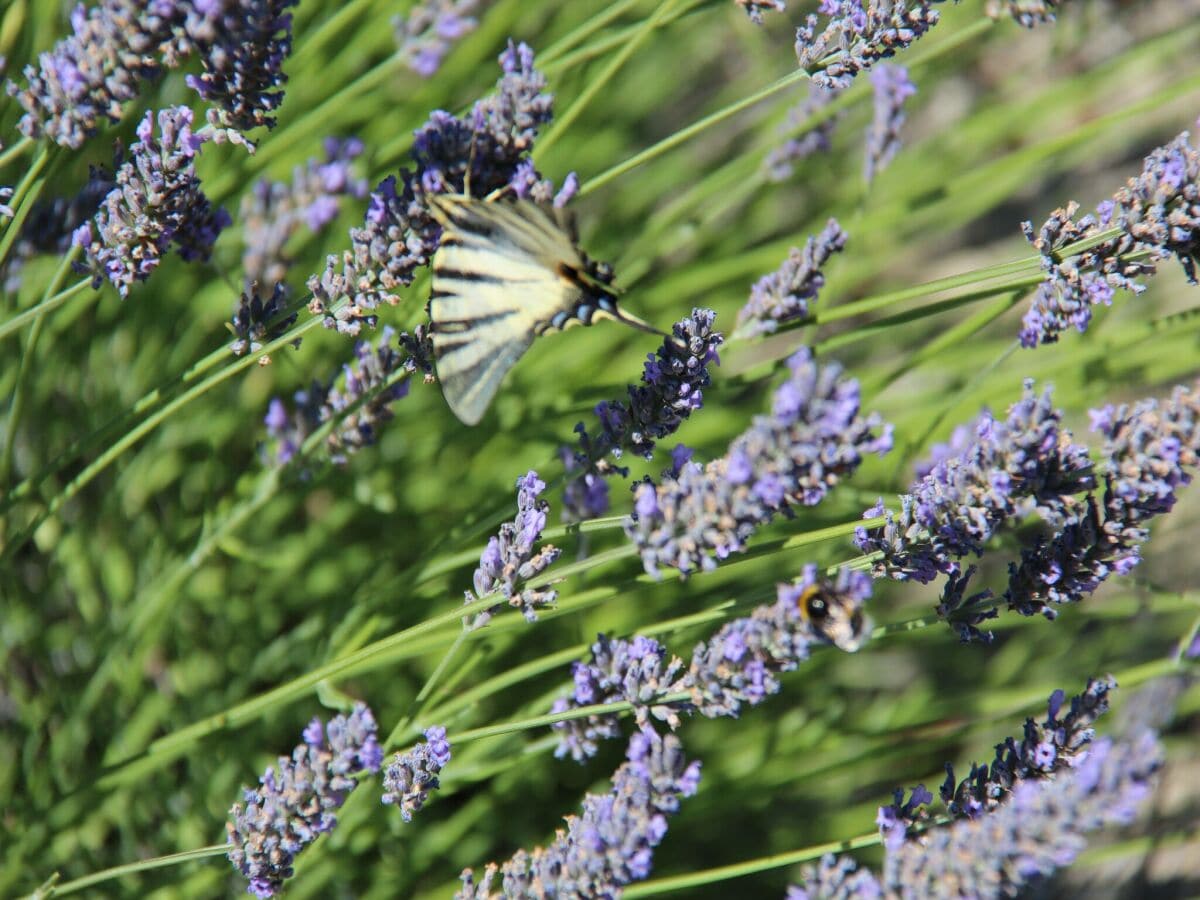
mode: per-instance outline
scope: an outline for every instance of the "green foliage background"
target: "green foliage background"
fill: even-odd
[[[1194,2],[1069,2],[1058,25],[1030,31],[986,19],[976,0],[943,8],[944,22],[900,58],[917,84],[901,154],[868,191],[862,180],[862,134],[872,115],[865,77],[848,92],[832,153],[815,157],[779,186],[762,179],[762,156],[784,139],[788,112],[807,92],[799,77],[624,172],[612,168],[795,72],[791,29],[812,4],[797,3],[759,30],[728,0],[496,1],[428,82],[398,63],[389,19],[408,7],[393,0],[301,1],[281,121],[252,158],[237,148],[207,147],[198,167],[208,193],[233,211],[258,176],[285,178],[331,135],[359,135],[367,145],[359,169],[374,183],[404,164],[412,133],[436,107],[460,111],[492,88],[506,37],[530,43],[563,111],[592,90],[573,120],[534,156],[550,178],[578,170],[586,194],[576,204],[588,253],[613,263],[630,309],[662,325],[709,305],[728,332],[751,284],[836,214],[852,238],[832,265],[815,327],[756,344],[730,342],[705,404],[678,436],[710,460],[763,408],[789,349],[806,341],[863,380],[866,405],[897,425],[898,447],[813,508],[760,532],[749,553],[690,581],[646,578],[615,518],[547,535],[563,549],[559,608],[532,625],[509,613],[466,641],[425,700],[417,698],[458,634],[458,607],[487,534],[514,511],[513,480],[531,467],[556,477],[555,450],[600,399],[622,396],[655,341],[606,325],[536,342],[480,427],[461,427],[434,388],[416,384],[376,446],[306,479],[265,467],[260,452],[267,401],[333,373],[351,354],[348,340],[315,327],[266,367],[230,368],[224,324],[241,283],[237,221],[206,266],[169,261],[123,303],[111,288],[80,292],[35,325],[4,331],[0,394],[24,404],[7,449],[0,590],[0,895],[219,842],[227,809],[314,716],[364,698],[398,750],[435,722],[456,734],[542,715],[569,684],[569,664],[599,632],[655,634],[679,655],[812,562],[831,566],[857,556],[847,536],[864,508],[907,487],[913,461],[985,405],[1000,412],[1019,397],[1023,378],[1052,383],[1078,437],[1086,435],[1086,407],[1165,394],[1197,373],[1198,296],[1169,262],[1140,297],[1119,296],[1086,333],[1031,352],[1012,346],[1027,295],[976,277],[987,266],[1031,257],[1017,226],[1075,198],[1090,208],[1139,170],[1141,156],[1193,124],[1200,102],[1200,5]],[[981,760],[1058,686],[1076,694],[1090,675],[1116,674],[1120,710],[1137,684],[1177,672],[1175,652],[1198,618],[1193,536],[1200,500],[1194,489],[1154,529],[1143,566],[1053,622],[1001,618],[993,647],[961,646],[944,626],[927,627],[936,591],[879,583],[870,613],[885,630],[855,656],[824,650],[784,681],[784,690],[738,720],[687,721],[680,736],[704,767],[701,793],[685,803],[655,861],[657,879],[871,835],[875,810],[896,786],[940,782],[942,762]],[[546,841],[587,790],[603,786],[621,759],[617,741],[586,766],[555,759],[545,726],[458,742],[441,791],[410,826],[379,804],[377,780],[356,791],[335,833],[305,853],[287,896],[448,896],[459,871]],[[1074,868],[1059,889],[1083,891],[1112,867],[1197,852],[1195,780],[1197,704],[1194,688],[1180,699],[1163,795],[1144,825]],[[94,896],[208,897],[241,893],[243,885],[220,856],[132,873],[82,889]],[[148,109],[191,100],[175,71],[130,106],[121,124],[76,153],[49,153],[35,191],[68,197]],[[68,4],[10,0],[0,16],[0,48],[12,72],[65,34]],[[295,246],[294,289],[344,246],[366,203],[347,202],[337,226]],[[709,875],[680,895],[781,897],[797,869],[783,865],[728,881]],[[62,260],[36,258],[2,302],[5,322],[40,302]],[[421,321],[428,282],[421,278],[384,320],[404,328]],[[984,558],[981,584],[1001,585],[1016,540],[1009,534]],[[16,183],[41,147],[0,169],[0,183]],[[0,135],[14,136],[17,106],[0,101]],[[952,292],[910,287],[963,274]],[[616,513],[628,508],[624,486],[613,484]],[[634,464],[635,478],[666,463]]]

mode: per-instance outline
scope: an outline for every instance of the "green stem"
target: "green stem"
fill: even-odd
[[[36,320],[44,314],[52,311],[61,306],[73,297],[90,286],[90,279],[84,279],[61,291],[51,296],[45,297],[36,305],[10,318],[0,325],[0,341],[11,333],[21,328],[32,319]]]
[[[549,70],[554,61],[566,52],[578,45],[640,3],[643,0],[619,0],[619,2],[611,3],[597,15],[591,17],[543,50],[539,55],[539,65],[544,70]]]
[[[540,66],[545,74],[550,75],[564,71],[571,71],[623,44],[642,27],[639,23],[635,23],[615,31],[583,47],[565,54],[544,66]],[[698,0],[659,21],[658,27],[666,27],[683,18],[697,12],[703,8],[713,4],[715,0]]]
[[[46,177],[41,174],[56,154],[57,147],[43,145],[18,184],[8,204],[14,211],[14,217],[8,221],[0,238],[0,266],[4,263],[10,250],[21,230],[24,222],[46,183]]]
[[[534,147],[535,159],[542,159],[548,150],[576,120],[599,91],[607,86],[625,64],[659,26],[663,19],[673,11],[679,0],[663,0],[653,14],[640,25],[630,40],[624,43],[619,51],[608,63],[598,76],[590,81],[584,89],[561,115],[557,116],[549,130],[540,137]]]
[[[17,158],[23,155],[35,145],[34,139],[24,136],[5,150],[0,151],[0,167],[6,166]]]
[[[73,893],[109,881],[129,875],[199,860],[223,856],[227,853],[229,848],[226,844],[214,845],[125,864],[91,874],[71,881],[58,884],[53,888],[53,896]]]
[[[45,306],[45,301],[56,292],[70,270],[79,248],[73,247],[62,259],[43,295],[43,301],[33,308],[39,310],[22,353],[14,387],[6,426],[3,451],[0,457],[0,484],[7,485],[10,476],[17,431],[23,410],[25,397],[24,386],[35,356],[39,340],[50,310]]]
[[[582,196],[592,192],[625,173],[646,163],[683,144],[713,126],[723,122],[740,112],[807,78],[808,74],[802,70],[797,70],[755,93],[723,108],[678,131],[620,163],[594,176],[583,185],[578,193]]]

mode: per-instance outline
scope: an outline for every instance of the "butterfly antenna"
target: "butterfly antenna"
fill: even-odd
[[[612,314],[615,319],[639,330],[672,340],[676,340],[673,336],[663,331],[642,319],[614,305]]]

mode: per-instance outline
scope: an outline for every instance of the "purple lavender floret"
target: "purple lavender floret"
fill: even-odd
[[[194,156],[205,142],[213,139],[212,131],[199,135],[192,132],[192,111],[184,106],[163,109],[157,115],[158,135],[154,133],[155,116],[148,111],[137,130],[138,140],[130,149],[130,158],[116,172],[116,187],[108,193],[92,224],[84,224],[74,232],[73,241],[83,248],[85,260],[77,266],[78,270],[91,275],[96,288],[106,279],[113,283],[124,298],[134,282],[147,279],[172,243],[184,260],[207,259],[218,234],[231,220],[222,208],[214,210],[195,173]]]
[[[727,623],[709,641],[696,645],[690,666],[679,688],[692,692],[692,704],[704,717],[737,716],[743,705],[756,705],[780,690],[779,674],[792,671],[810,656],[811,646],[832,643],[848,651],[856,650],[869,633],[870,625],[863,608],[871,593],[871,579],[867,574],[842,568],[834,580],[819,576],[814,565],[807,565],[798,584],[778,584],[776,603],[757,607],[750,616]]]
[[[1197,284],[1196,261],[1200,252],[1200,154],[1191,146],[1186,132],[1170,143],[1153,151],[1144,161],[1143,171],[1098,208],[1096,215],[1073,220],[1079,206],[1074,203],[1055,211],[1036,234],[1028,221],[1021,226],[1027,238],[1040,253],[1046,276],[1023,320],[1020,338],[1023,347],[1056,342],[1060,334],[1072,327],[1083,333],[1089,325],[1094,306],[1111,304],[1116,288],[1137,294],[1145,289],[1135,278],[1156,273],[1156,263],[1171,256],[1179,260],[1190,283]],[[1087,240],[1115,226],[1122,233],[1081,253],[1063,259],[1059,251],[1068,245]]]
[[[265,178],[258,180],[241,202],[239,218],[243,225],[244,244],[242,260],[246,283],[256,282],[268,289],[285,282],[291,261],[285,251],[286,242],[303,229],[315,234],[338,216],[342,197],[366,197],[367,181],[352,176],[351,163],[362,153],[363,145],[357,138],[324,140],[324,159],[313,158],[293,169],[291,181],[276,182]]]
[[[906,120],[904,104],[907,99],[917,93],[917,89],[910,79],[906,67],[895,65],[883,64],[872,70],[869,76],[873,89],[874,113],[873,124],[868,132],[865,159],[865,178],[868,183],[872,182],[877,174],[889,165],[900,148],[900,130]]]
[[[991,643],[994,639],[994,633],[984,631],[978,626],[991,619],[997,618],[999,614],[990,588],[966,596],[966,591],[978,568],[972,564],[964,570],[956,561],[947,567],[945,585],[936,611],[940,619],[948,623],[963,643]]]
[[[678,737],[638,731],[632,735],[627,750],[627,761],[616,770],[609,793],[585,795],[580,815],[567,817],[567,826],[548,847],[535,849],[532,853],[521,850],[501,866],[488,863],[477,881],[471,869],[464,870],[457,900],[495,900],[512,897],[618,897],[624,886],[647,878],[652,870],[654,848],[665,838],[669,817],[679,810],[680,800],[696,794],[700,780],[700,764],[686,759]],[[492,888],[498,874],[500,883]]]
[[[836,857],[828,852],[822,858],[818,866],[806,865],[802,870],[802,886],[789,886],[785,900],[878,900],[884,896],[876,876],[866,867],[860,868],[855,860],[848,856]]]
[[[1090,679],[1083,693],[1072,698],[1063,716],[1065,693],[1059,689],[1048,698],[1046,718],[1039,724],[1031,718],[1026,719],[1022,738],[1018,741],[1010,736],[996,746],[992,764],[972,764],[969,775],[956,783],[953,766],[946,764],[947,777],[940,789],[940,797],[955,818],[975,818],[991,812],[1008,799],[1018,783],[1025,780],[1050,778],[1065,769],[1075,768],[1086,754],[1093,738],[1095,721],[1109,710],[1109,695],[1116,687],[1115,679]]]
[[[848,237],[835,218],[830,218],[820,234],[808,238],[802,251],[794,247],[777,271],[762,277],[752,286],[748,303],[738,312],[738,336],[749,337],[775,332],[781,324],[805,318],[825,283],[823,269],[831,257],[845,248]]]
[[[215,127],[232,129],[243,133],[259,127],[275,127],[274,113],[283,101],[283,86],[287,80],[282,68],[292,49],[292,16],[289,11],[299,0],[226,0],[222,3],[196,3],[188,30],[199,38],[202,69],[200,76],[188,75],[185,82],[207,102],[216,105],[207,113],[207,121]]]
[[[305,846],[333,829],[337,821],[335,813],[356,785],[355,773],[379,771],[383,753],[376,737],[377,725],[368,707],[358,703],[349,716],[338,715],[324,725],[315,717],[303,731],[303,741],[289,757],[279,757],[277,765],[267,768],[257,789],[244,789],[243,803],[234,803],[227,826],[230,862],[249,880],[248,892],[262,899],[274,896],[293,873],[292,863]]]
[[[247,290],[243,291],[235,307],[229,328],[235,339],[229,350],[236,356],[240,357],[252,352],[257,354],[264,345],[283,335],[297,320],[298,313],[288,312],[287,295],[283,285],[276,283],[270,298],[264,298],[259,292],[256,284],[252,283]],[[264,365],[270,362],[270,356],[261,356],[259,362]],[[300,339],[296,339],[291,346],[299,348]]]
[[[1093,429],[1105,437],[1100,474],[1105,488],[1102,499],[1090,494],[1084,507],[1048,539],[1043,538],[1022,553],[1021,565],[1011,565],[1005,598],[1010,608],[1021,614],[1056,617],[1055,605],[1082,600],[1113,574],[1128,574],[1140,560],[1139,549],[1148,537],[1148,521],[1173,509],[1178,488],[1189,484],[1200,459],[1200,384],[1190,389],[1177,385],[1170,400],[1161,405],[1152,398],[1132,406],[1109,406],[1092,412]]]
[[[1071,767],[1060,769],[1052,779],[1029,779],[1016,784],[1007,802],[978,817],[961,819],[946,827],[931,828],[906,841],[897,851],[886,854],[882,880],[885,891],[891,896],[921,898],[999,897],[1015,895],[1019,889],[1072,862],[1086,844],[1085,835],[1106,826],[1128,824],[1150,794],[1156,772],[1161,767],[1162,751],[1152,731],[1122,740],[1103,739],[1092,743]]]
[[[451,745],[446,739],[446,728],[439,726],[432,726],[424,731],[425,740],[403,753],[397,753],[385,771],[381,801],[385,805],[398,805],[404,822],[411,822],[414,813],[423,808],[431,792],[440,787],[439,774],[451,759]]]
[[[408,14],[393,19],[399,56],[410,69],[425,79],[434,75],[454,43],[475,29],[477,21],[471,14],[478,10],[480,0],[423,0],[409,10]]]
[[[821,113],[843,92],[838,88],[825,88],[810,82],[808,98],[790,111],[785,129],[791,131],[801,126],[806,126],[800,134],[787,140],[779,147],[768,153],[764,161],[767,176],[771,181],[780,182],[792,176],[796,163],[814,154],[827,152],[831,149],[832,135],[841,114],[829,115]],[[820,120],[810,126],[805,124],[818,115]]]
[[[763,25],[763,13],[769,11],[784,12],[786,8],[784,0],[734,0],[737,4],[743,8],[751,21],[758,25]]]
[[[997,19],[1006,13],[1022,26],[1032,28],[1039,24],[1053,24],[1057,19],[1054,11],[1062,0],[987,0],[986,13],[991,19]]]
[[[755,530],[795,504],[811,506],[821,502],[827,491],[856,470],[867,453],[885,454],[892,448],[892,429],[875,414],[862,417],[858,381],[844,377],[838,364],[818,365],[804,348],[789,359],[790,377],[775,391],[772,416],[756,416],[752,425],[730,445],[727,455],[702,467],[692,462],[684,466],[676,480],[637,486],[636,516],[626,521],[625,533],[637,545],[647,572],[656,575],[660,566],[671,566],[686,575],[700,569],[710,570],[732,553],[741,552]]]
[[[274,443],[272,455],[276,464],[285,465],[292,461],[308,437],[330,419],[340,419],[339,424],[328,436],[325,447],[331,461],[338,465],[346,464],[349,456],[376,441],[380,426],[393,418],[392,404],[408,394],[409,380],[396,378],[400,372],[411,372],[406,356],[393,343],[395,332],[386,327],[374,347],[366,341],[357,343],[355,348],[356,364],[343,366],[341,389],[334,378],[327,383],[316,382],[307,390],[294,394],[295,406],[292,412],[277,398],[272,400],[265,421],[269,437]]]
[[[24,89],[9,80],[6,92],[17,99],[26,112],[16,127],[27,137],[45,136],[63,146],[76,150],[97,130],[101,120],[120,121],[122,104],[136,97],[142,82],[154,79],[161,73],[165,54],[172,65],[180,53],[187,51],[187,44],[173,46],[183,9],[190,4],[165,0],[150,3],[127,0],[105,0],[90,9],[78,4],[70,15],[72,35],[58,42],[50,51],[40,53],[37,66],[27,65],[23,72],[27,85]]]
[[[672,330],[673,337],[665,338],[656,354],[648,354],[640,385],[628,387],[628,402],[617,400],[602,401],[595,408],[600,428],[592,435],[581,422],[575,428],[579,436],[579,448],[573,452],[564,447],[560,451],[569,478],[564,493],[565,518],[574,521],[603,515],[608,509],[608,490],[602,479],[615,473],[627,475],[627,470],[605,458],[619,459],[626,450],[648,459],[652,457],[658,441],[675,433],[692,412],[703,407],[703,389],[711,384],[709,365],[719,364],[718,349],[724,339],[721,333],[713,330],[715,315],[711,310],[695,308],[690,316],[675,323]]]
[[[678,658],[667,656],[664,648],[652,638],[637,636],[628,641],[600,635],[591,647],[591,662],[576,662],[572,664],[574,688],[571,696],[556,699],[551,711],[557,713],[592,705],[625,701],[632,703],[635,720],[640,728],[650,728],[651,719],[665,722],[672,731],[678,727],[680,708],[654,702],[659,698],[680,688],[678,681],[682,663]],[[598,741],[612,739],[620,734],[619,717],[614,713],[555,723],[552,727],[559,736],[559,744],[555,751],[555,757],[570,756],[579,763],[596,754]]]
[[[522,168],[539,128],[551,120],[553,96],[545,91],[545,78],[533,66],[533,52],[528,46],[510,44],[500,58],[503,73],[494,95],[479,101],[462,119],[440,110],[433,113],[428,123],[415,133],[412,152],[415,168],[384,179],[371,194],[363,227],[350,229],[352,249],[329,257],[324,271],[309,278],[307,285],[313,296],[309,311],[324,318],[325,326],[353,337],[377,322],[374,311],[382,302],[393,306],[400,301],[399,290],[411,284],[418,270],[427,265],[437,249],[441,230],[425,206],[424,193],[464,193],[468,180],[474,196],[485,196],[497,188],[520,184],[529,190],[530,167]],[[546,181],[540,189],[553,194],[553,187]],[[341,297],[349,302],[338,307]]]
[[[810,13],[803,26],[797,29],[795,48],[800,67],[810,72],[814,83],[825,88],[847,87],[859,73],[910,45],[930,30],[939,20],[939,13],[932,7],[944,0],[864,0],[822,0],[817,11],[829,19],[818,31],[819,17]]]
[[[962,454],[941,460],[903,496],[900,517],[889,514],[884,528],[856,530],[855,544],[865,553],[881,553],[883,558],[875,564],[875,575],[928,583],[939,573],[949,573],[954,562],[970,555],[980,555],[986,542],[1009,520],[1037,511],[1053,527],[1070,521],[1081,505],[1072,495],[1093,488],[1095,481],[1086,447],[1072,443],[1070,432],[1060,427],[1061,412],[1053,408],[1048,388],[1039,397],[1028,380],[1022,400],[1012,406],[1004,423],[985,414],[977,422],[975,441]],[[881,506],[866,512],[864,518],[881,514]]]
[[[466,602],[470,603],[498,592],[510,606],[520,609],[527,621],[535,621],[537,610],[552,605],[558,597],[556,590],[529,586],[530,582],[547,569],[561,554],[560,550],[548,544],[535,552],[535,547],[546,525],[549,504],[539,496],[547,487],[534,470],[516,480],[518,512],[512,522],[501,525],[498,534],[490,538],[473,577],[474,592],[466,591]],[[475,616],[468,628],[482,628],[500,608],[499,604]]]
[[[911,789],[910,799],[905,803],[903,789],[898,788],[893,791],[893,803],[879,808],[876,819],[876,824],[880,831],[885,849],[891,852],[899,849],[905,842],[909,826],[922,821],[928,816],[925,807],[933,801],[933,794],[927,790],[922,783]]]

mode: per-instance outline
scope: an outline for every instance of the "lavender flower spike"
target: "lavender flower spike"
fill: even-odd
[[[831,147],[832,135],[840,114],[822,116],[816,124],[807,127],[797,136],[788,140],[768,154],[764,162],[767,176],[771,181],[779,182],[789,178],[793,173],[795,163],[817,153],[828,152]],[[807,122],[828,106],[841,94],[841,90],[824,88],[810,82],[808,98],[790,111],[787,124],[783,130],[791,131]]]
[[[399,56],[411,70],[424,78],[429,78],[437,71],[453,43],[475,29],[478,21],[470,15],[478,10],[480,0],[424,0],[413,7],[406,16],[397,16],[393,19]]]
[[[1039,24],[1053,24],[1056,20],[1055,8],[1064,0],[988,0],[985,10],[989,18],[996,19],[1006,13],[1022,26],[1032,28]]]
[[[806,865],[802,870],[802,886],[790,886],[784,900],[878,900],[884,896],[878,880],[868,868],[859,868],[857,862],[848,856],[836,857],[832,854],[824,854],[818,866]]]
[[[752,286],[749,301],[738,313],[736,337],[751,337],[775,332],[780,325],[808,316],[810,302],[815,302],[826,281],[822,270],[833,254],[843,251],[848,238],[835,218],[830,218],[820,235],[808,237],[803,251],[793,247],[777,271],[762,277]]]
[[[158,135],[154,133],[155,117],[148,111],[137,130],[138,141],[130,148],[131,158],[116,172],[116,186],[106,197],[92,224],[84,224],[74,233],[74,242],[83,248],[85,259],[77,268],[91,275],[96,288],[106,279],[113,283],[124,298],[134,282],[147,279],[172,243],[185,260],[207,259],[218,234],[231,221],[223,209],[214,210],[203,192],[194,167],[194,156],[205,142],[214,138],[212,131],[199,135],[192,132],[192,111],[184,106],[161,110],[157,115]]]
[[[513,522],[502,524],[496,536],[491,537],[474,574],[474,592],[466,592],[467,604],[495,592],[500,592],[511,606],[520,608],[527,621],[536,621],[536,610],[551,605],[557,598],[557,590],[529,587],[529,583],[559,558],[561,551],[551,545],[545,545],[535,553],[534,549],[546,525],[548,503],[538,498],[547,486],[532,469],[516,481],[518,512]],[[471,629],[483,627],[500,607],[495,606],[477,615],[469,625]]]
[[[877,174],[888,166],[900,148],[900,130],[906,119],[903,107],[905,100],[917,93],[917,88],[909,78],[907,67],[885,64],[873,69],[869,76],[874,92],[874,119],[868,135],[865,164],[865,178],[868,183],[872,182]]]
[[[382,759],[382,749],[376,740],[376,723],[368,707],[359,703],[349,716],[338,715],[323,726],[319,718],[314,718],[303,732],[303,741],[289,757],[279,757],[277,765],[268,768],[260,780],[260,788],[244,790],[244,803],[233,804],[227,826],[230,862],[249,879],[248,892],[262,899],[274,896],[293,873],[292,863],[304,847],[337,824],[335,812],[358,783],[352,776],[360,772],[378,772]]]
[[[425,740],[404,753],[397,753],[385,772],[383,783],[384,792],[381,799],[384,805],[398,805],[404,822],[411,822],[414,813],[424,807],[430,793],[440,787],[438,775],[451,759],[451,745],[446,739],[446,728],[434,725],[424,731]]]
[[[672,735],[660,737],[652,732],[636,732],[629,741],[626,761],[615,773],[608,794],[587,794],[580,815],[567,817],[567,830],[559,830],[553,843],[530,853],[521,850],[501,866],[489,863],[477,882],[473,870],[464,870],[456,900],[494,900],[517,897],[617,897],[624,886],[648,877],[652,869],[654,849],[666,835],[669,817],[679,810],[680,800],[697,793],[700,775],[700,763],[686,761],[679,739]],[[501,882],[492,890],[498,873]]]
[[[726,456],[703,467],[691,462],[683,467],[677,479],[638,486],[634,516],[625,523],[626,534],[637,546],[647,572],[654,575],[665,564],[686,575],[698,569],[711,569],[732,553],[741,552],[755,530],[795,504],[810,506],[819,503],[829,489],[854,472],[868,453],[886,454],[892,447],[891,429],[877,415],[861,416],[859,383],[843,376],[838,364],[817,365],[806,348],[789,359],[790,377],[775,392],[772,416],[756,416],[751,427],[732,443]]]
[[[1021,227],[1041,256],[1045,275],[1024,318],[1019,336],[1023,347],[1056,342],[1060,334],[1072,327],[1081,332],[1087,330],[1094,306],[1111,304],[1116,288],[1137,294],[1145,289],[1136,277],[1156,273],[1156,262],[1174,256],[1180,263],[1189,282],[1197,284],[1196,261],[1200,256],[1200,153],[1191,146],[1186,132],[1170,143],[1153,151],[1145,160],[1142,172],[1098,207],[1096,214],[1073,220],[1078,207],[1075,203],[1055,211],[1036,234],[1030,222]],[[1065,246],[1087,240],[1111,228],[1120,229],[1120,235],[1063,260],[1059,251]]]
[[[818,31],[818,16],[810,13],[804,25],[797,30],[795,48],[800,67],[810,72],[814,83],[826,88],[847,87],[859,73],[910,45],[934,27],[939,20],[939,13],[932,7],[944,0],[821,0],[818,11],[829,18],[824,27]]]

